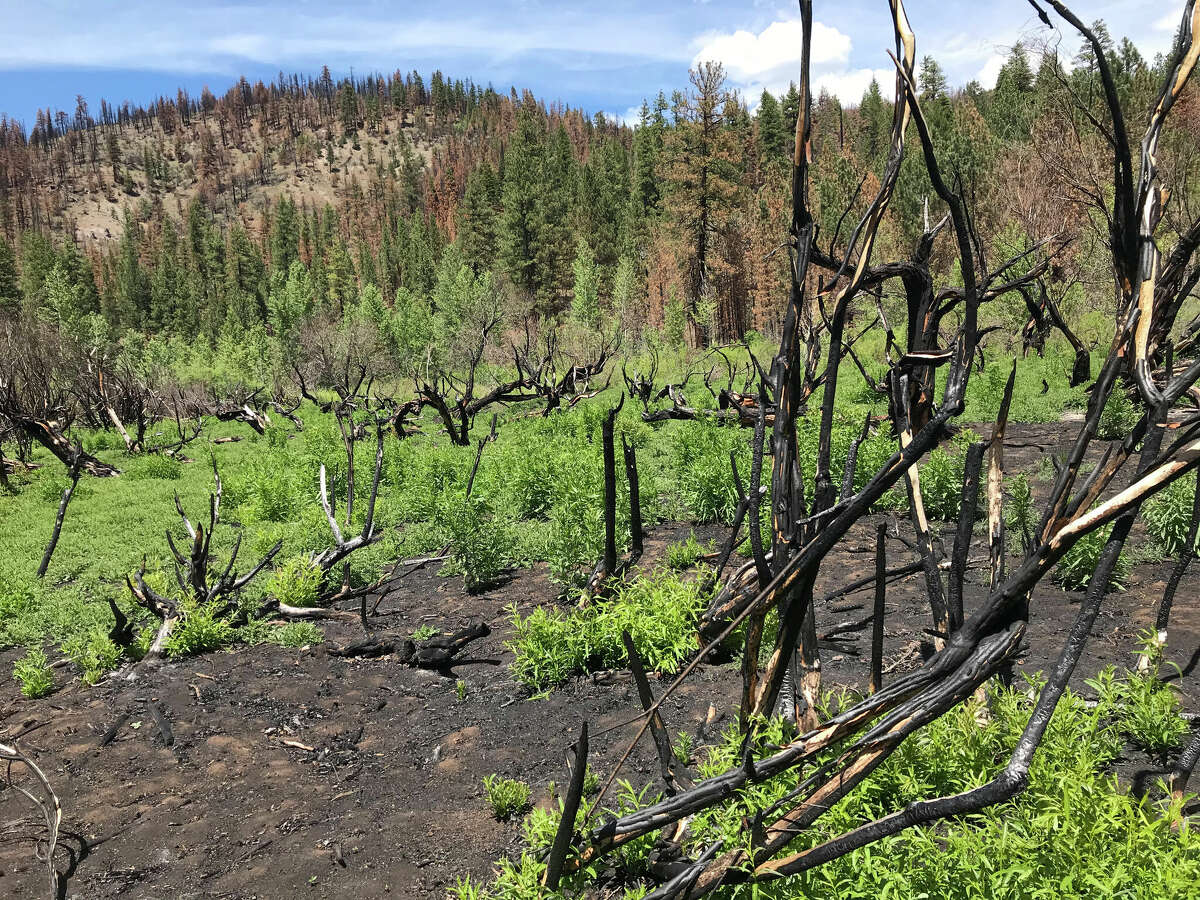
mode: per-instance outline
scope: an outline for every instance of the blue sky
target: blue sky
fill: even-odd
[[[78,92],[96,109],[100,100],[145,102],[183,86],[196,93],[206,84],[218,95],[240,75],[268,80],[281,72],[317,72],[324,63],[336,74],[437,69],[501,89],[530,87],[539,97],[625,117],[647,96],[685,86],[689,66],[699,59],[720,58],[735,84],[754,100],[765,86],[781,91],[796,71],[798,16],[795,5],[774,2],[683,0],[655,3],[608,0],[596,3],[443,0],[436,4],[381,0],[221,2],[201,0],[92,0],[0,0],[5,39],[0,45],[0,111],[32,125],[35,109],[49,106],[73,112]],[[918,38],[918,55],[934,54],[956,85],[976,78],[990,86],[1007,47],[1023,37],[1045,35],[1026,0],[908,0],[907,9]],[[890,77],[885,49],[891,45],[887,0],[815,0],[814,73],[820,85],[855,103],[874,72]],[[1168,48],[1183,5],[1173,0],[1074,1],[1073,8],[1083,19],[1105,18],[1114,36],[1130,36],[1148,58]],[[1061,39],[1069,57],[1078,46],[1078,38],[1064,29]]]

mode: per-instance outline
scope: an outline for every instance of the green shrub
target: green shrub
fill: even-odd
[[[43,501],[56,505],[60,502],[64,490],[71,485],[71,479],[64,474],[56,474],[45,473],[38,480],[37,494]],[[87,482],[86,477],[80,479],[73,492],[73,500],[80,500],[93,494],[93,489]]]
[[[503,778],[498,775],[488,775],[483,780],[487,801],[495,818],[500,821],[506,821],[514,816],[522,813],[530,807],[531,789],[527,783],[514,779]]]
[[[0,570],[0,648],[13,646],[22,642],[16,638],[22,637],[19,624],[28,615],[34,612],[41,585],[30,571],[19,571],[4,565]]]
[[[682,570],[690,568],[703,556],[711,550],[700,543],[692,531],[686,540],[669,544],[665,551],[665,562],[668,568],[675,570]]]
[[[298,607],[312,607],[317,605],[322,593],[324,574],[308,555],[291,557],[272,572],[267,584],[267,593],[284,605]]]
[[[34,699],[46,696],[53,690],[53,674],[45,653],[41,648],[30,648],[25,655],[15,663],[13,671],[14,678],[20,683],[21,692],[26,698]]]
[[[919,478],[926,514],[929,519],[948,521],[956,520],[958,516],[965,462],[963,457],[954,457],[940,450],[933,450],[919,469]]]
[[[1030,768],[1027,788],[1010,800],[965,816],[904,830],[809,871],[752,885],[719,886],[713,898],[844,900],[977,900],[981,898],[1180,898],[1192,896],[1200,873],[1200,832],[1187,826],[1183,800],[1158,802],[1130,794],[1109,770],[1122,750],[1118,700],[1104,698],[1092,709],[1069,690],[1060,701]],[[955,795],[979,788],[1001,773],[1030,716],[1032,703],[1023,691],[999,688],[991,696],[992,717],[981,725],[971,702],[960,706],[908,737],[880,766],[790,843],[787,853],[801,853],[877,818],[903,810],[913,799]],[[744,848],[754,814],[780,801],[795,804],[796,771],[747,786],[723,805],[700,812],[691,819],[684,851],[693,857],[719,839],[729,848]],[[547,843],[553,838],[558,818],[553,812],[531,813],[523,833],[528,847],[518,857],[499,860],[493,886],[470,885],[459,897],[522,900],[539,896]],[[594,888],[600,869],[616,868],[630,898],[644,895],[645,856],[656,837],[652,834],[626,856],[619,850],[565,877],[557,897],[577,897]],[[695,754],[700,777],[707,779],[743,763],[743,736],[731,726],[716,745]],[[763,722],[760,742],[750,749],[755,757],[772,754],[791,736],[782,722]],[[622,809],[648,802],[627,788],[619,801]],[[835,762],[837,750],[813,763]]]
[[[437,629],[428,624],[424,624],[415,629],[411,635],[411,639],[416,642],[424,641],[435,636],[439,633]]]
[[[715,521],[731,525],[739,501],[730,464],[730,452],[738,458],[739,471],[745,479],[749,476],[750,464],[749,431],[733,427],[726,427],[702,421],[684,423],[676,432],[672,445],[673,465],[677,475],[676,488],[696,521]]]
[[[225,647],[234,640],[234,630],[227,620],[217,615],[218,611],[206,605],[198,605],[186,604],[182,617],[167,640],[165,647],[168,656],[175,658],[197,654]]]
[[[161,454],[148,454],[135,465],[129,467],[128,474],[130,478],[137,480],[179,480],[182,475],[182,465],[176,460]]]
[[[122,450],[126,448],[124,442],[117,432],[99,430],[85,436],[82,442],[84,449],[94,454],[98,452]]]
[[[554,686],[574,674],[591,669],[626,665],[628,661],[621,635],[627,629],[648,670],[675,673],[695,649],[696,620],[706,601],[695,581],[682,581],[671,571],[659,571],[623,585],[614,598],[565,612],[540,606],[524,619],[513,609],[511,613],[515,634],[509,645],[516,657],[511,667],[515,678],[535,690]]]
[[[84,683],[91,685],[97,684],[103,676],[117,667],[122,659],[122,650],[109,639],[107,630],[103,627],[95,627],[87,631],[76,633],[62,642],[62,651],[81,671],[81,677]]]
[[[290,648],[295,648],[322,643],[324,638],[324,633],[317,625],[307,622],[300,621],[289,623],[281,627],[273,628],[267,636],[267,642]]]
[[[1006,479],[1006,493],[1008,501],[1006,520],[1006,526],[1013,533],[1021,537],[1023,541],[1026,537],[1031,539],[1037,526],[1037,514],[1034,504],[1029,478],[1024,472]]]
[[[1141,418],[1140,412],[1125,390],[1118,384],[1113,387],[1099,418],[1097,434],[1103,440],[1122,440],[1131,433]]]
[[[1085,591],[1090,585],[1094,572],[1111,530],[1111,526],[1090,532],[1077,540],[1057,564],[1051,578],[1066,591]],[[1123,591],[1133,565],[1123,550],[1112,572],[1106,591]]]
[[[1144,508],[1143,515],[1149,533],[1165,552],[1173,556],[1180,556],[1184,551],[1190,529],[1195,488],[1195,475],[1190,475],[1176,480],[1148,501]],[[1200,532],[1191,552],[1200,554]]]
[[[490,507],[483,498],[473,497],[447,504],[440,514],[441,521],[451,539],[454,566],[450,571],[460,571],[464,576],[467,589],[473,592],[495,583],[506,567],[507,531],[505,524],[492,516]]]
[[[1181,702],[1175,688],[1159,679],[1157,662],[1148,673],[1118,676],[1111,665],[1086,682],[1097,694],[1102,707],[1108,710],[1117,727],[1134,743],[1151,753],[1161,753],[1177,747],[1190,728],[1181,714]],[[1142,641],[1147,652],[1158,653],[1153,647],[1153,634]]]

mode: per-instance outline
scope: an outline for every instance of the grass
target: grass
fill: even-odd
[[[824,900],[1019,898],[1189,898],[1200,875],[1200,836],[1182,815],[1183,802],[1134,797],[1118,784],[1110,768],[1122,751],[1125,730],[1142,712],[1151,713],[1136,676],[1119,676],[1110,671],[1098,704],[1092,708],[1070,691],[1062,699],[1032,764],[1028,788],[1014,799],[971,815],[908,830],[806,873],[758,885],[720,888],[713,897]],[[862,783],[787,848],[799,852],[920,797],[946,795],[978,787],[993,778],[1003,766],[1033,707],[1024,690],[994,690],[991,719],[981,727],[970,702],[917,732]],[[493,884],[460,883],[451,894],[459,900],[493,898],[582,897],[602,869],[616,866],[626,899],[643,896],[648,887],[640,879],[653,838],[587,865],[582,873],[566,877],[555,895],[539,891],[543,851],[553,838],[557,815],[535,810],[525,822],[526,847],[518,858],[499,861]],[[692,857],[720,837],[728,850],[746,845],[745,821],[796,787],[794,772],[745,789],[723,807],[693,817],[685,849]],[[715,745],[691,749],[702,778],[716,775],[741,761],[741,737],[732,726]],[[773,721],[764,729],[762,749],[785,737],[783,724]],[[628,786],[619,808],[630,809],[635,792]],[[1177,713],[1158,711],[1160,721],[1182,723]]]

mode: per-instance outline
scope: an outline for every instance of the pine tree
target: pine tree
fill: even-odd
[[[476,272],[493,267],[496,262],[498,242],[498,208],[500,188],[496,172],[488,162],[484,161],[468,178],[464,198],[457,211],[457,237],[465,260]]]
[[[890,130],[890,122],[891,114],[884,102],[878,82],[873,77],[859,105],[859,116],[860,122],[855,150],[858,156],[867,162],[877,173],[881,172],[886,156]]]
[[[600,280],[595,256],[587,242],[581,238],[578,243],[572,268],[574,277],[573,294],[571,309],[572,317],[587,329],[594,331],[599,330],[601,323],[601,312],[599,296]]]
[[[0,310],[8,314],[15,314],[21,303],[21,294],[18,279],[15,256],[12,248],[4,238],[0,235]]]
[[[270,254],[272,269],[286,275],[290,270],[292,263],[298,259],[299,235],[299,226],[296,207],[290,196],[285,195],[280,197],[276,207],[270,234]]]
[[[659,91],[653,111],[643,102],[640,124],[634,136],[634,168],[633,204],[635,215],[640,223],[653,218],[659,211],[661,196],[658,174],[659,159],[662,149],[666,127],[667,100],[663,93]]]
[[[545,137],[532,110],[523,107],[518,114],[517,127],[509,142],[505,155],[502,200],[503,209],[500,220],[500,256],[503,267],[515,284],[531,296],[535,294],[541,280],[537,260],[539,235],[538,197],[545,154],[544,149]]]
[[[769,90],[763,90],[756,116],[760,145],[765,159],[771,163],[788,158],[788,138],[780,105],[774,95]]]
[[[1028,140],[1033,111],[1034,74],[1028,62],[1023,45],[1019,41],[1013,48],[998,75],[996,85],[987,108],[987,121],[993,133],[1002,140]]]
[[[664,148],[663,178],[667,186],[666,207],[681,250],[680,263],[686,279],[684,300],[694,345],[706,347],[709,342],[708,311],[721,301],[716,295],[718,275],[724,265],[715,243],[717,234],[726,226],[737,194],[741,161],[736,139],[724,120],[727,96],[724,68],[718,63],[705,63],[690,73],[693,89],[681,110],[682,121],[670,134]],[[721,335],[734,340],[741,335]]]

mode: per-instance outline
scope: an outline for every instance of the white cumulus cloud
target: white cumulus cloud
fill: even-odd
[[[716,61],[723,64],[733,84],[746,92],[748,100],[755,101],[763,87],[780,94],[798,76],[802,42],[802,24],[797,18],[772,22],[759,33],[740,29],[729,33],[710,32],[697,39],[693,65],[706,61]],[[852,48],[851,37],[837,29],[814,21],[812,40],[812,65],[815,79],[819,82],[819,77],[834,77],[834,73],[844,70]],[[861,97],[861,91],[854,99]]]
[[[997,53],[990,56],[977,75],[976,78],[983,87],[988,90],[994,88],[998,78],[999,73],[1005,62],[1005,57]]]

